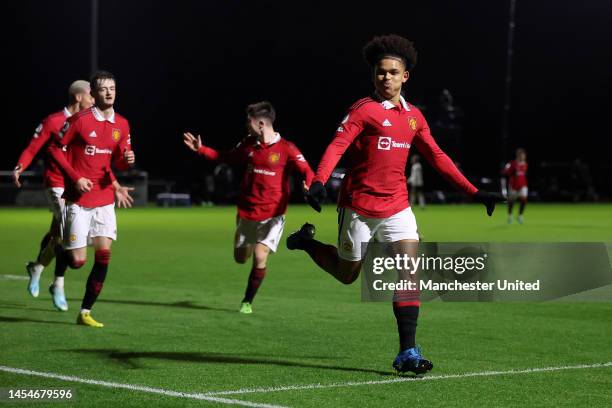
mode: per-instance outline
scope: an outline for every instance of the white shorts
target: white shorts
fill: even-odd
[[[272,252],[275,252],[281,239],[285,223],[285,215],[280,215],[261,221],[254,221],[243,219],[237,216],[237,223],[235,243],[235,248],[242,248],[248,245],[259,243],[266,245]]]
[[[65,201],[62,197],[64,191],[64,187],[51,187],[45,189],[45,195],[49,204],[50,209],[57,224],[59,228],[60,237],[62,236],[65,225]]]
[[[116,217],[114,207],[114,203],[104,206],[92,208],[86,208],[74,203],[67,203],[66,208],[66,223],[64,233],[63,245],[65,249],[73,249],[86,247],[91,239],[97,237],[108,237],[115,241],[117,236]]]
[[[529,187],[525,186],[518,190],[514,190],[510,187],[508,197],[510,200],[515,200],[518,198],[527,198],[528,196],[528,188]]]
[[[372,218],[361,216],[349,208],[340,208],[338,218],[339,225],[338,242],[338,254],[340,258],[350,261],[357,261],[362,260],[365,256],[365,248],[362,254],[362,244],[366,244],[372,241],[384,243],[396,242],[402,240],[419,240],[416,221],[415,217],[410,207],[409,207],[387,218]]]

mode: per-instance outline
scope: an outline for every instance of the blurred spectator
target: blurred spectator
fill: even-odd
[[[576,158],[571,165],[570,174],[571,185],[573,194],[573,202],[584,201],[598,201],[598,194],[595,192],[592,180],[590,169],[587,163],[583,162],[580,158]]]
[[[411,163],[410,174],[408,179],[408,183],[410,187],[410,198],[411,206],[414,207],[415,203],[418,202],[420,208],[425,210],[425,199],[423,191],[424,184],[423,175],[423,171],[419,156],[415,154],[411,158]]]

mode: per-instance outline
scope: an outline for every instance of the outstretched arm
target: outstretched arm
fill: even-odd
[[[471,184],[459,170],[450,158],[442,151],[433,138],[431,134],[428,126],[423,118],[423,125],[417,134],[413,142],[417,149],[436,170],[451,184],[459,190],[472,197],[478,190],[475,186]]]
[[[326,150],[319,163],[313,182],[318,182],[325,184],[342,156],[355,139],[364,129],[364,121],[358,109],[349,112],[343,121],[339,126],[337,130],[334,138]]]
[[[240,162],[242,155],[242,143],[240,143],[229,152],[221,152],[207,146],[203,145],[200,135],[195,136],[189,132],[185,132],[183,135],[183,142],[188,148],[202,156],[207,160],[216,161],[222,161],[231,163]]]
[[[358,110],[351,110],[339,126],[337,130],[334,138],[326,150],[319,163],[316,174],[313,179],[308,192],[307,197],[308,204],[317,212],[321,211],[321,203],[327,195],[324,185],[327,181],[342,156],[355,139],[364,130],[364,120]]]
[[[431,135],[430,130],[424,118],[422,118],[422,126],[414,140],[416,147],[432,166],[451,184],[471,197],[476,201],[485,205],[488,215],[491,216],[495,208],[495,203],[502,202],[506,199],[501,194],[488,192],[479,190],[467,180],[451,160],[439,147]]]

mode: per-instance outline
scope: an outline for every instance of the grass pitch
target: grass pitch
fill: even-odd
[[[92,315],[107,326],[95,330],[74,324],[92,259],[82,270],[66,272],[66,291],[71,310],[65,313],[54,310],[46,287],[52,279],[52,266],[43,273],[40,296],[35,300],[26,293],[27,280],[17,280],[9,275],[25,276],[24,263],[35,256],[38,244],[51,218],[45,210],[0,209],[0,366],[135,386],[145,386],[187,394],[174,396],[0,371],[0,388],[73,388],[76,399],[68,406],[200,406],[229,405],[313,407],[386,406],[612,406],[612,365],[530,372],[526,369],[612,363],[612,303],[423,303],[417,337],[425,356],[434,362],[434,370],[422,380],[397,382],[390,364],[397,351],[397,334],[390,304],[360,302],[359,283],[345,287],[317,268],[303,252],[286,250],[283,245],[269,261],[268,274],[254,303],[254,314],[244,316],[237,312],[251,266],[234,264],[231,253],[236,209],[229,207],[177,209],[134,209],[118,211],[119,239],[113,247],[109,276]],[[529,204],[524,225],[508,225],[503,209],[489,219],[480,205],[430,206],[424,211],[415,210],[421,233],[427,241],[503,241],[526,242],[587,241],[612,242],[612,205],[551,205]],[[319,239],[333,244],[337,236],[335,208],[327,206],[321,215],[304,206],[290,206],[284,237],[307,220],[316,224]],[[40,406],[41,402],[15,404],[20,407]],[[481,373],[517,370],[508,374]]]

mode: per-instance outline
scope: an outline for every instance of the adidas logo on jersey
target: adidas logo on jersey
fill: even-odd
[[[392,126],[391,122],[387,119],[385,119],[382,124],[382,126],[386,127],[390,127]]]
[[[95,130],[91,132],[88,136],[93,138],[97,137],[97,135],[95,131]]]

